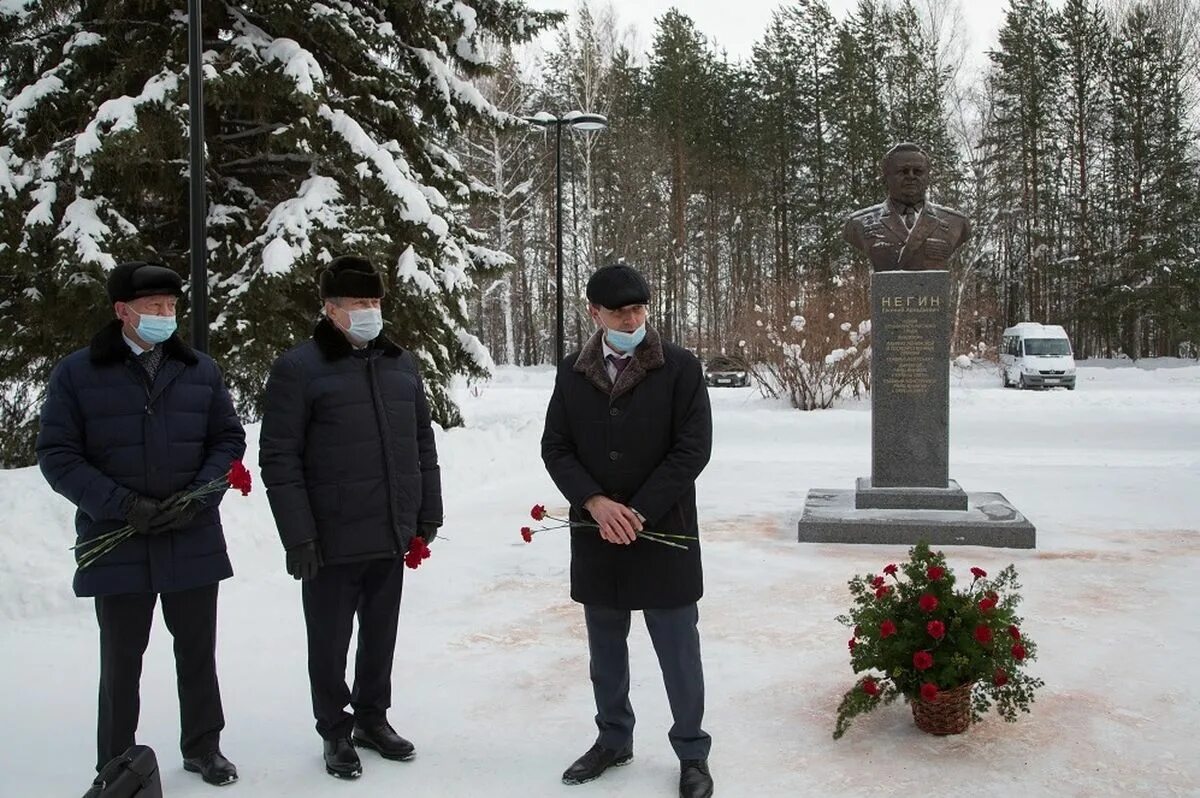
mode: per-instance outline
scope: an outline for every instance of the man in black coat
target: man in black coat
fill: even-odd
[[[90,346],[66,357],[51,373],[36,446],[39,465],[51,487],[76,505],[76,542],[84,545],[129,524],[138,533],[75,574],[74,589],[79,597],[95,597],[101,651],[97,770],[133,744],[139,713],[139,686],[143,654],[148,644],[155,604],[161,597],[164,620],[173,637],[178,677],[184,767],[216,785],[235,782],[237,770],[218,750],[224,722],[215,663],[218,582],[232,575],[217,506],[224,491],[182,505],[174,499],[226,474],[245,449],[244,433],[218,368],[210,358],[189,348],[176,334],[175,304],[183,286],[179,276],[160,264],[134,262],[117,265],[108,275],[107,292],[118,319],[95,334]]]
[[[562,775],[565,784],[585,783],[632,759],[633,712],[628,696],[630,680],[627,642],[632,610],[642,610],[660,663],[674,720],[668,737],[681,762],[680,795],[686,798],[711,795],[713,787],[707,761],[712,739],[702,729],[704,689],[697,621],[702,579],[694,482],[709,460],[711,448],[711,413],[701,365],[689,351],[663,341],[655,329],[646,325],[650,289],[638,271],[622,264],[600,268],[586,286],[590,313],[599,328],[580,352],[568,356],[559,366],[542,439],[542,456],[550,475],[569,502],[571,520],[597,523],[600,529],[580,527],[571,532],[571,597],[584,605],[599,733],[595,744]],[[687,537],[681,549],[638,536],[642,530]]]
[[[308,664],[316,729],[322,738],[327,773],[340,778],[358,778],[362,767],[354,746],[371,748],[387,759],[406,761],[416,756],[414,746],[395,732],[385,716],[391,702],[391,676],[404,571],[404,555],[417,535],[431,543],[442,521],[440,475],[429,406],[415,358],[382,335],[383,278],[366,259],[344,255],[332,261],[319,282],[325,311],[310,340],[288,351],[274,363],[267,385],[260,445],[260,469],[286,555],[287,572],[301,582],[308,641]],[[356,613],[359,627],[353,691],[344,682],[348,649]]]

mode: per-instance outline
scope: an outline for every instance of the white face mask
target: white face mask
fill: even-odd
[[[375,339],[382,332],[383,326],[382,313],[380,309],[347,310],[351,325],[345,330],[349,337],[360,344],[365,344]]]

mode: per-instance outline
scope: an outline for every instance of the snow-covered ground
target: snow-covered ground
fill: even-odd
[[[861,719],[841,742],[831,740],[834,707],[851,680],[843,628],[832,619],[848,607],[847,578],[904,556],[904,548],[797,544],[794,529],[809,487],[848,487],[869,469],[869,407],[864,402],[806,415],[761,399],[750,389],[715,389],[715,454],[699,485],[708,591],[700,606],[717,793],[735,798],[779,796],[957,795],[1010,796],[1200,795],[1196,666],[1200,641],[1200,366],[1162,360],[1151,367],[1082,363],[1077,391],[1002,391],[997,374],[977,370],[952,377],[951,473],[967,490],[1000,490],[1039,527],[1037,550],[952,549],[951,565],[996,570],[1015,561],[1024,583],[1026,630],[1041,646],[1033,671],[1047,681],[1032,714],[1013,726],[991,717],[962,736],[935,739],[916,730],[906,707],[897,704]],[[391,763],[364,751],[364,778],[351,786],[325,776],[310,713],[298,586],[287,576],[264,494],[228,497],[223,508],[236,577],[221,586],[219,663],[227,720],[222,749],[239,765],[242,781],[229,792],[250,796],[404,795],[409,796],[673,796],[678,769],[667,741],[668,709],[649,641],[640,623],[632,634],[633,699],[639,718],[635,763],[584,787],[563,787],[558,775],[594,738],[582,611],[567,598],[567,539],[550,532],[526,546],[517,533],[533,503],[562,504],[540,463],[538,442],[552,378],[549,369],[501,369],[479,396],[458,392],[469,425],[439,436],[447,507],[446,535],[420,570],[408,574],[396,662],[393,724],[420,749],[412,763]],[[94,745],[97,640],[92,604],[71,596],[70,506],[46,488],[35,468],[0,473],[0,796],[79,796],[89,781]],[[140,740],[157,748],[169,798],[212,795],[212,789],[181,769],[170,637],[158,620],[145,664]],[[256,461],[255,426],[246,462]]]

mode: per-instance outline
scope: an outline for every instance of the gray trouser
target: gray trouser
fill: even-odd
[[[704,684],[700,648],[697,605],[693,603],[679,608],[643,610],[644,618],[659,661],[674,722],[668,735],[672,746],[680,760],[708,758],[712,738],[701,729],[704,706]],[[596,721],[599,731],[597,742],[609,750],[622,751],[631,746],[635,717],[629,698],[630,677],[627,640],[631,621],[630,611],[585,604],[585,612],[590,654],[590,672],[597,709]]]

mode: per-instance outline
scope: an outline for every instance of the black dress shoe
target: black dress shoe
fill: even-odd
[[[352,741],[355,746],[368,748],[374,750],[387,759],[401,761],[409,761],[415,757],[415,747],[411,742],[398,735],[386,720],[377,725],[367,727],[355,725],[352,734]]]
[[[202,756],[184,759],[183,766],[186,771],[200,774],[204,782],[218,786],[230,785],[238,780],[237,768],[228,760],[218,750]]]
[[[324,760],[327,773],[338,778],[347,779],[355,779],[362,775],[361,762],[349,738],[341,738],[334,740],[324,740]]]
[[[575,785],[589,782],[599,777],[610,767],[618,767],[627,764],[632,760],[633,756],[631,747],[619,752],[604,748],[599,745],[595,744],[563,773],[562,780],[564,784]]]
[[[707,760],[682,760],[679,787],[680,798],[712,798],[714,786],[709,770]]]

